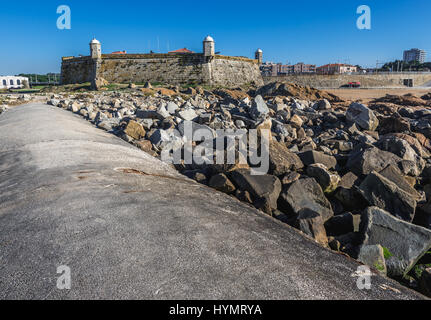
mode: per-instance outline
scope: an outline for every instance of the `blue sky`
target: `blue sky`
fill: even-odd
[[[403,50],[418,47],[430,52],[427,61],[431,60],[431,1],[427,0],[354,0],[262,1],[225,0],[199,1],[149,1],[143,0],[101,1],[53,0],[33,1],[21,0],[17,1],[2,1],[0,8],[0,38],[2,43],[0,53],[0,74],[60,72],[61,56],[85,55],[89,53],[89,42],[93,36],[102,42],[102,52],[107,53],[122,50],[132,53],[144,53],[150,50],[164,52],[185,47],[195,51],[201,51],[203,37],[209,34],[216,40],[216,50],[223,54],[253,57],[256,48],[263,48],[265,61],[289,63],[303,62],[320,65],[332,62],[344,62],[366,66],[376,66],[376,60],[386,61],[402,57]],[[72,30],[58,30],[56,26],[58,15],[56,11],[59,5],[69,5],[72,13]],[[356,21],[359,16],[356,12],[357,7],[364,4],[371,8],[372,30],[357,30]]]

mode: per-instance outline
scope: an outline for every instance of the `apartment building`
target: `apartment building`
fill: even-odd
[[[425,63],[426,57],[426,51],[420,49],[414,48],[413,49],[404,51],[403,59],[405,63],[416,62],[420,63],[421,64]]]
[[[329,74],[327,75],[334,74],[345,74],[357,72],[357,67],[355,66],[350,65],[346,64],[327,64],[316,68],[316,73],[319,74]]]

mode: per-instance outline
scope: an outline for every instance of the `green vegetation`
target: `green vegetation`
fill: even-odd
[[[387,259],[388,259],[394,255],[389,251],[389,249],[385,247],[384,247],[383,246],[384,258]]]
[[[386,63],[378,70],[381,71],[390,71],[392,70],[393,72],[400,71],[405,71],[403,72],[412,71],[430,71],[431,69],[431,62],[427,62],[422,64],[415,62],[406,63],[403,61],[399,60],[395,60],[395,61]]]
[[[384,272],[385,268],[383,265],[378,262],[377,261],[374,265],[375,269],[376,269],[381,272]]]
[[[416,279],[420,279],[423,272],[426,268],[430,268],[431,266],[431,264],[424,264],[422,265],[416,265],[413,269],[413,274]]]

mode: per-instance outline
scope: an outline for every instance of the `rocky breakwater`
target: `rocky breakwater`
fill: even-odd
[[[250,91],[219,89],[210,91],[201,88],[181,90],[177,88],[136,89],[125,92],[96,92],[52,96],[47,103],[81,115],[102,129],[109,131],[154,156],[163,158],[165,149],[175,160],[173,165],[186,176],[250,204],[275,218],[296,228],[322,245],[361,261],[377,272],[383,273],[430,296],[431,259],[431,106],[428,94],[422,98],[411,96],[388,96],[365,105],[355,102],[347,102],[327,93],[313,89],[281,83],[273,83]],[[216,153],[198,158],[205,161],[187,160],[187,154],[202,154],[202,146],[214,148]],[[238,140],[245,143],[247,152],[243,153],[239,143],[229,143],[232,133],[245,132]],[[210,139],[189,139],[189,131],[211,133]],[[218,156],[229,154],[236,156],[229,163],[224,156],[222,162],[216,161]],[[221,150],[216,141],[224,141]]]

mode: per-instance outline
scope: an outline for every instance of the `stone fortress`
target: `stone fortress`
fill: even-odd
[[[160,53],[138,54],[102,54],[101,43],[94,38],[90,43],[90,56],[78,57],[63,57],[61,69],[61,84],[73,84],[89,82],[94,84],[97,79],[103,79],[111,83],[133,83],[137,84],[149,82],[177,85],[200,85],[234,87],[251,84],[259,86],[264,84],[259,68],[263,58],[262,50],[256,50],[255,59],[250,59],[243,57],[223,56],[215,53],[215,43],[212,37],[208,36],[203,40],[203,53]]]

